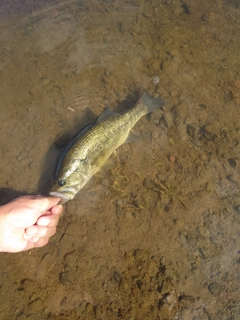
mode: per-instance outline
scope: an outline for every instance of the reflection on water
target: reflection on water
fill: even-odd
[[[238,250],[238,223],[240,210],[239,133],[240,113],[239,26],[240,12],[239,1],[216,0],[210,3],[206,1],[111,1],[24,1],[3,1],[0,6],[1,76],[0,94],[2,111],[0,119],[1,171],[2,203],[11,196],[10,190],[33,192],[49,183],[59,151],[53,142],[64,133],[71,137],[88,119],[87,110],[99,115],[104,105],[122,109],[129,107],[134,101],[132,93],[149,88],[168,102],[164,110],[140,121],[135,128],[136,133],[142,137],[140,141],[122,146],[112,160],[112,165],[95,176],[73,201],[67,204],[56,235],[45,248],[17,254],[1,254],[1,319],[209,319],[239,319]]]

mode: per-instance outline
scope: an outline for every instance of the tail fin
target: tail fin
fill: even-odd
[[[140,105],[141,104],[145,107],[146,111],[146,113],[150,113],[156,110],[161,108],[164,104],[164,101],[161,97],[155,98],[150,94],[149,94],[146,90],[140,98],[139,101]]]

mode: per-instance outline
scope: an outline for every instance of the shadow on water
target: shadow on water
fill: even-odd
[[[0,188],[0,206],[5,204],[11,201],[16,198],[24,195],[29,194],[28,192],[24,191],[15,190],[11,188]]]

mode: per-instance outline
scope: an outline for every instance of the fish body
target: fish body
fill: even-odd
[[[122,113],[115,113],[107,108],[98,119],[81,130],[79,134],[64,148],[57,162],[55,177],[55,182],[49,195],[62,198],[61,203],[64,203],[72,199],[79,191],[102,166],[114,151],[122,144],[127,141],[130,132],[134,125],[142,116],[159,108],[163,105],[163,100],[158,98],[154,99],[149,93],[145,92],[134,107]]]

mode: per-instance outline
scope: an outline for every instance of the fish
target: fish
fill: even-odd
[[[131,135],[132,129],[141,117],[160,108],[164,105],[164,101],[161,97],[155,98],[146,90],[134,106],[120,113],[116,113],[107,107],[100,116],[94,121],[83,128],[63,149],[57,161],[54,180],[54,183],[49,193],[50,196],[61,198],[61,204],[73,199],[76,195],[86,184],[94,174],[96,174],[115,150],[124,143],[131,141]]]

